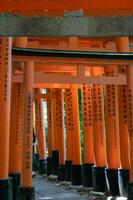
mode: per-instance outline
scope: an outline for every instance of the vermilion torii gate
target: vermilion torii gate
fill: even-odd
[[[47,106],[48,116],[48,139],[49,145],[48,149],[49,153],[48,158],[48,162],[51,158],[49,174],[53,173],[53,168],[58,176],[58,180],[69,180],[75,185],[80,185],[86,181],[88,185],[92,185],[93,180],[93,190],[102,191],[108,195],[127,194],[126,187],[128,183],[128,200],[133,199],[132,189],[133,185],[132,174],[132,123],[133,115],[132,111],[133,107],[132,91],[133,86],[132,79],[132,65],[133,61],[132,54],[123,54],[102,52],[102,54],[94,52],[90,54],[77,51],[61,51],[39,50],[35,49],[37,39],[33,39],[32,44],[34,48],[28,50],[29,45],[31,45],[31,38],[12,38],[12,45],[11,38],[5,37],[0,38],[1,79],[0,80],[1,101],[0,105],[2,113],[0,131],[1,138],[0,169],[0,194],[4,200],[12,199],[11,179],[9,177],[9,173],[13,178],[13,188],[18,188],[18,197],[14,196],[14,198],[22,200],[27,199],[35,199],[34,187],[32,185],[32,151],[33,107],[33,100],[40,103],[43,99],[48,102]],[[87,166],[82,168],[82,163],[80,137],[79,120],[78,95],[77,90],[82,89],[84,130],[84,166]],[[129,42],[127,37],[121,37],[108,43],[108,48],[123,52],[129,52]],[[44,143],[44,136],[41,118],[37,121],[41,124],[37,128],[37,136],[39,148],[41,164],[46,159],[45,155],[46,151]],[[70,41],[75,42],[74,48],[77,48],[79,41],[77,38],[73,39],[69,38],[67,49],[72,48]],[[120,168],[119,175],[121,182],[112,184],[112,181],[117,179],[118,175],[118,168]],[[47,94],[40,93],[39,87],[47,89]],[[122,152],[124,148],[128,156],[127,160]],[[11,151],[9,160],[9,141],[10,143],[10,151],[14,149],[14,156]],[[104,42],[102,47],[100,42],[96,48],[104,48]],[[11,55],[11,48],[19,45],[20,48],[14,48]],[[122,124],[127,134],[122,132]],[[64,123],[64,112],[66,116],[65,120],[66,130]],[[11,107],[11,114],[13,121],[10,117],[10,105]],[[90,48],[94,48],[91,42]],[[63,107],[65,101],[65,113]],[[53,162],[53,156],[57,163]],[[16,182],[14,175],[18,177]],[[98,180],[102,177],[102,183]],[[106,191],[104,185],[108,186]],[[36,117],[39,114],[37,110]],[[129,171],[129,180],[128,177],[128,169]],[[13,63],[11,66],[11,58]],[[19,115],[22,111],[23,115]],[[94,43],[97,44],[94,38]],[[72,169],[72,174],[69,173]]]

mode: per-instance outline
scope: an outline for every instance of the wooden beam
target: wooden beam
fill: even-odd
[[[38,62],[51,63],[56,63],[54,62],[58,63],[67,64],[65,63],[70,64],[77,64],[75,63],[81,64],[92,65],[96,66],[97,65],[101,65],[105,64],[106,65],[110,64],[117,65],[133,65],[133,60],[121,60],[103,59],[87,58],[72,58],[56,57],[43,57],[27,56],[13,56],[13,61],[15,61],[26,62],[30,60],[34,60],[34,62]]]
[[[48,74],[40,72],[36,72],[34,78],[34,83],[39,83],[37,84],[45,83],[69,84],[96,84],[113,85],[126,85],[127,83],[126,75],[121,74],[117,74],[119,75],[114,77],[98,76],[85,76],[81,75],[77,76],[55,74],[55,73]],[[23,82],[23,75],[12,75],[12,82]]]

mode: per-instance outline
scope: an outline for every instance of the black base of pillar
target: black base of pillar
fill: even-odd
[[[85,163],[83,165],[83,186],[86,187],[92,187],[92,166],[95,164],[91,164]]]
[[[58,178],[57,176],[58,180],[59,181],[64,181],[65,179],[65,165],[59,165],[58,168]]]
[[[133,200],[133,182],[129,182],[128,185],[128,200]]]
[[[47,160],[46,159],[42,160],[44,159],[40,159],[38,162],[38,170],[39,174],[46,174],[47,170]]]
[[[92,169],[92,175],[93,189],[94,191],[105,192],[105,167],[99,167],[93,166]]]
[[[111,196],[115,196],[119,195],[119,191],[118,180],[118,169],[110,169],[106,168],[105,170],[106,184],[106,192],[105,190],[106,195]]]
[[[20,186],[20,173],[11,173],[8,175],[12,178],[13,188],[13,192],[12,197],[13,195],[13,200],[17,200],[17,192],[16,192],[18,187]]]
[[[66,162],[65,160],[65,181],[71,181],[71,171],[72,161],[67,160]]]
[[[59,157],[59,152],[57,151],[52,151],[52,173],[53,175],[57,175],[58,173]]]
[[[20,187],[22,186],[18,187],[17,195],[18,199],[19,200],[35,200],[35,191],[34,187]]]
[[[47,157],[47,176],[51,175],[52,173],[52,157]]]
[[[73,165],[72,163],[71,170],[71,177],[72,185],[82,185],[82,165]]]
[[[39,154],[35,153],[37,154],[34,154],[35,159],[34,162],[34,170],[37,171],[38,171],[38,164],[39,158]]]
[[[127,194],[128,185],[129,179],[129,169],[118,169],[118,179],[119,187],[120,195],[122,196],[126,196]]]
[[[9,178],[5,179],[0,179],[0,199],[3,200],[13,200],[12,195],[12,188],[13,190],[12,182],[12,178]]]
[[[36,153],[35,154],[36,161],[40,160],[39,159],[39,155],[40,154]]]

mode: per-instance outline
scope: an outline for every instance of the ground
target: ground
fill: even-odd
[[[43,177],[38,175],[34,177],[33,180],[36,192],[36,200],[86,200],[89,198],[81,196],[80,194],[71,190],[66,189],[60,186],[57,182],[49,180],[45,177]]]
[[[43,176],[36,174],[33,179],[33,183],[35,187],[36,195],[36,196],[35,200],[127,200],[127,198],[125,197],[109,197],[107,198],[104,194],[100,192],[96,192],[92,191],[92,188],[85,188],[82,186],[73,186],[68,182],[58,182],[56,176],[52,176],[48,177],[47,176]]]

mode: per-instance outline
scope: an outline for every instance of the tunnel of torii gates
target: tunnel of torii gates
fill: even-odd
[[[57,175],[58,181],[69,181],[74,185],[82,185],[88,187],[93,187],[94,191],[104,192],[108,196],[127,196],[129,200],[133,200],[133,77],[133,61],[130,44],[133,38],[131,37],[85,38],[71,37],[67,38],[29,37],[1,37],[0,40],[0,143],[0,199],[5,200],[35,200],[35,191],[32,185],[32,170],[38,171],[40,174]],[[81,91],[83,128],[84,137],[83,154],[81,156],[80,132],[79,113],[78,90]],[[46,137],[44,129],[44,117],[47,113],[48,144],[46,149]],[[104,57],[88,56],[90,52],[103,52]],[[77,52],[82,55],[84,49],[87,55],[82,56],[77,56],[72,52]],[[47,112],[43,111],[43,101],[47,102]],[[113,56],[107,58],[109,52],[114,52]],[[44,49],[49,49],[44,54],[42,53]],[[50,54],[50,49],[52,49],[52,57]],[[34,50],[40,51],[38,55]],[[125,57],[131,56],[129,59]],[[63,48],[63,54],[61,54]]]

